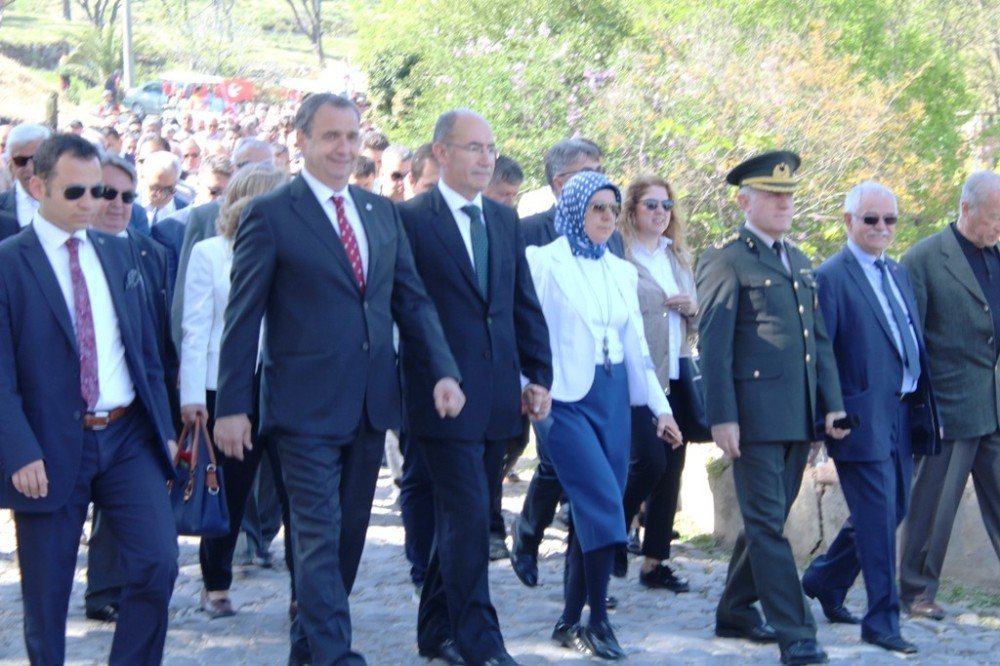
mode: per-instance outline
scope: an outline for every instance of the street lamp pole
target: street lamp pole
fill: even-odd
[[[134,84],[134,69],[132,25],[131,0],[123,0],[123,37],[122,41],[123,45],[123,85],[125,89],[131,88]]]

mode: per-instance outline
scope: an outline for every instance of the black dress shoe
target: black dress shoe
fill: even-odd
[[[577,629],[573,645],[579,651],[586,654],[609,660],[617,660],[625,658],[625,652],[620,646],[609,623],[605,621],[595,626],[581,626]]]
[[[454,666],[462,665],[466,664],[460,653],[454,640],[449,638],[444,640],[435,648],[418,650],[420,655],[430,660],[438,659]]]
[[[897,652],[904,654],[916,654],[919,650],[914,644],[904,639],[899,635],[866,635],[862,634],[862,640],[868,643],[890,651]]]
[[[814,599],[820,602],[823,612],[829,622],[837,624],[860,624],[861,620],[845,608],[842,604],[836,605],[826,600],[817,592],[809,588],[803,583],[803,590],[807,597]]]
[[[616,596],[608,595],[605,601],[607,610],[615,610],[618,606],[619,602]]]
[[[716,635],[723,638],[737,638],[747,640],[758,643],[772,643],[777,642],[777,636],[773,627],[763,622],[754,626],[740,626],[717,623],[715,630]]]
[[[690,590],[688,581],[683,578],[676,576],[670,567],[663,564],[658,564],[655,568],[648,572],[640,572],[639,580],[641,585],[653,589],[665,589],[670,590],[676,593],[684,593]]]
[[[505,537],[498,534],[491,534],[489,541],[489,558],[490,562],[506,559],[510,557],[510,551],[509,551],[505,541]]]
[[[809,664],[820,664],[828,662],[828,655],[821,649],[816,641],[812,639],[803,639],[791,643],[781,649],[781,663],[787,666],[803,666]]]
[[[117,622],[119,614],[118,611],[118,606],[115,604],[109,604],[96,609],[92,609],[88,608],[86,611],[86,617],[89,619],[102,622],[112,623]]]
[[[555,625],[552,635],[552,640],[565,648],[573,647],[574,643],[574,639],[578,628],[577,625],[571,624],[560,618]]]
[[[513,571],[518,578],[525,586],[534,587],[538,585],[538,576],[537,555],[528,551],[520,540],[518,527],[520,519],[516,519],[512,527],[512,547],[510,551],[510,558]]]

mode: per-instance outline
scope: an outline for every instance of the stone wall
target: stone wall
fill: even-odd
[[[679,523],[688,531],[711,534],[726,548],[731,548],[742,525],[729,463],[721,459],[721,452],[712,444],[697,444],[688,446],[686,467],[683,474]],[[839,484],[822,470],[811,468],[806,470],[800,492],[785,528],[797,560],[803,568],[814,557],[824,551],[849,515]],[[1000,567],[983,525],[971,478],[958,512],[942,576],[943,581],[981,589],[993,593],[1000,592]]]

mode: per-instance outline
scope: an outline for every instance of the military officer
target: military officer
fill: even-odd
[[[782,664],[824,663],[828,657],[816,642],[816,625],[800,585],[791,547],[784,535],[784,523],[798,492],[812,441],[818,439],[815,417],[823,414],[826,434],[839,440],[849,431],[832,426],[834,421],[844,415],[836,364],[816,298],[816,285],[809,259],[785,238],[792,222],[799,156],[789,151],[775,151],[753,157],[731,170],[726,181],[740,188],[737,198],[746,222],[732,238],[704,253],[697,270],[697,294],[702,306],[700,345],[707,411],[715,442],[733,462],[735,488],[745,527],[737,539],[716,617],[717,636],[779,643]],[[767,621],[762,620],[752,604],[759,599]]]

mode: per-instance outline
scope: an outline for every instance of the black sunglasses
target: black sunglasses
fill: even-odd
[[[655,199],[645,199],[640,202],[648,211],[655,211],[660,206],[662,206],[663,210],[668,212],[671,211],[674,206],[674,202],[670,199],[657,200]]]
[[[602,214],[609,211],[616,216],[620,214],[621,210],[621,205],[615,202],[610,203],[592,203],[588,208],[598,214]]]
[[[108,187],[104,188],[103,198],[108,201],[113,201],[120,193],[121,197],[122,203],[127,205],[133,203],[137,196],[135,190],[124,191],[120,192],[114,188]]]
[[[872,215],[866,215],[861,217],[862,221],[867,225],[875,226],[880,220],[884,221],[887,226],[891,226],[896,224],[898,220],[898,216],[888,215],[884,216]]]
[[[10,159],[17,167],[23,167],[27,165],[27,163],[33,159],[33,155],[28,156],[15,156]]]
[[[104,197],[105,187],[102,183],[94,186],[88,187],[80,185],[75,185],[69,186],[64,189],[63,194],[65,199],[71,201],[79,199],[84,196],[85,193],[89,191],[93,199],[100,199]]]
[[[396,181],[400,181],[404,179],[409,173],[404,173],[397,171],[393,171],[390,175],[391,180]]]

